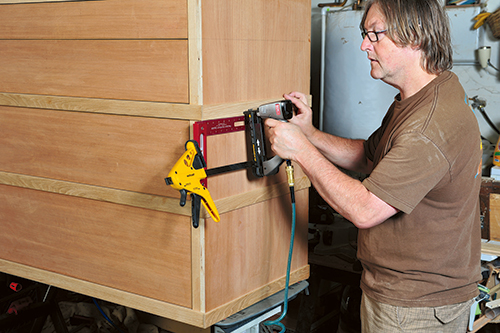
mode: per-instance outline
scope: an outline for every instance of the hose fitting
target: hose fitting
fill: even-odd
[[[293,187],[294,185],[294,168],[291,164],[291,161],[289,160],[287,160],[287,164],[286,169],[288,183],[289,187]]]

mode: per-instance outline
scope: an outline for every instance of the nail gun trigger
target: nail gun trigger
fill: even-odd
[[[262,162],[264,174],[264,176],[268,176],[277,174],[279,170],[279,168],[283,162],[284,161],[280,156],[276,155],[274,157],[269,160]]]

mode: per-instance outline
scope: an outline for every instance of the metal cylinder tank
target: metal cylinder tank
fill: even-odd
[[[334,10],[328,12],[326,16],[325,47],[325,56],[323,126],[324,131],[341,137],[357,139],[366,139],[376,129],[380,126],[383,117],[399,91],[379,80],[373,79],[370,75],[371,66],[366,53],[360,50],[362,40],[359,27],[363,14],[363,10]]]

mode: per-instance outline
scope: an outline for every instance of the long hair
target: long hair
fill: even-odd
[[[367,14],[372,5],[377,4],[385,17],[387,28],[387,36],[397,45],[403,47],[407,46],[416,47],[422,51],[421,67],[429,73],[438,75],[444,71],[452,68],[452,56],[453,54],[448,17],[438,0],[368,0],[365,6],[365,11],[359,27],[363,30]]]

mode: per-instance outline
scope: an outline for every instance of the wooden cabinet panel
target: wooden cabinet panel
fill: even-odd
[[[202,17],[203,31],[202,37],[204,104],[214,104],[263,99],[273,97],[279,98],[284,93],[296,90],[309,93],[310,51],[310,1],[298,0],[245,0],[236,2],[221,0],[205,0],[203,4],[203,13]]]
[[[238,1],[218,0],[203,0],[202,8],[203,39],[239,40],[243,38],[249,40],[268,40],[277,41],[302,42],[307,41],[310,34],[310,26],[311,18],[310,14],[311,4],[308,0],[242,0]],[[256,52],[254,56],[260,56]]]
[[[157,195],[179,197],[178,191],[165,184],[164,179],[172,167],[185,150],[184,144],[189,138],[189,122],[178,120],[58,111],[0,107],[0,170],[3,171],[101,186]]]
[[[107,300],[191,325],[205,328],[283,289],[290,234],[291,206],[284,171],[273,177],[249,179],[245,170],[208,178],[208,187],[221,213],[221,222],[215,224],[202,209],[200,228],[193,228],[190,220],[191,202],[179,207],[179,192],[165,184],[164,179],[185,150],[184,143],[192,137],[192,122],[243,115],[244,110],[281,98],[282,94],[295,90],[309,93],[310,41],[310,0],[104,0],[0,5],[0,140],[0,269],[5,272]],[[297,228],[291,283],[308,278],[307,243],[308,178],[296,167]],[[245,137],[243,131],[207,138],[205,150],[209,168],[247,160]]]
[[[4,64],[0,69],[0,92],[50,95],[131,100],[158,101],[177,103],[189,103],[187,40],[0,40],[0,63]]]
[[[187,307],[191,306],[191,225],[188,217],[119,205],[3,185],[0,185],[0,220],[2,231],[0,235],[0,258],[73,277]]]
[[[0,32],[0,39],[137,39],[166,38],[187,39],[187,1],[171,0],[107,0],[103,1],[67,2],[51,2],[31,4],[24,4],[2,5],[0,12],[0,20],[2,28]]]
[[[287,180],[283,162],[279,172],[275,175],[266,177],[258,178],[253,175],[250,169],[235,171],[212,176],[207,181],[207,186],[214,200],[235,196],[244,193],[281,183],[285,183]],[[221,135],[207,136],[207,146],[205,148],[207,164],[208,168],[212,168],[227,165],[244,162],[248,160],[247,145],[245,131],[240,131]],[[300,168],[295,165],[294,173],[297,180],[305,175]],[[274,156],[269,147],[267,156],[271,157]]]
[[[206,262],[210,263],[206,268],[206,300],[207,312],[240,296],[245,295],[265,284],[281,277],[286,271],[290,237],[292,214],[290,197],[286,195],[222,215],[220,223],[214,223],[210,219],[206,225]],[[308,189],[297,192],[297,222],[292,265],[292,271],[307,266]]]
[[[310,58],[309,43],[305,42],[275,41],[235,40],[203,40],[203,68],[204,104],[217,104],[225,102],[235,102],[268,98],[273,95],[277,100],[285,93],[296,91],[308,93],[310,77],[303,74],[308,73],[310,66]]]

